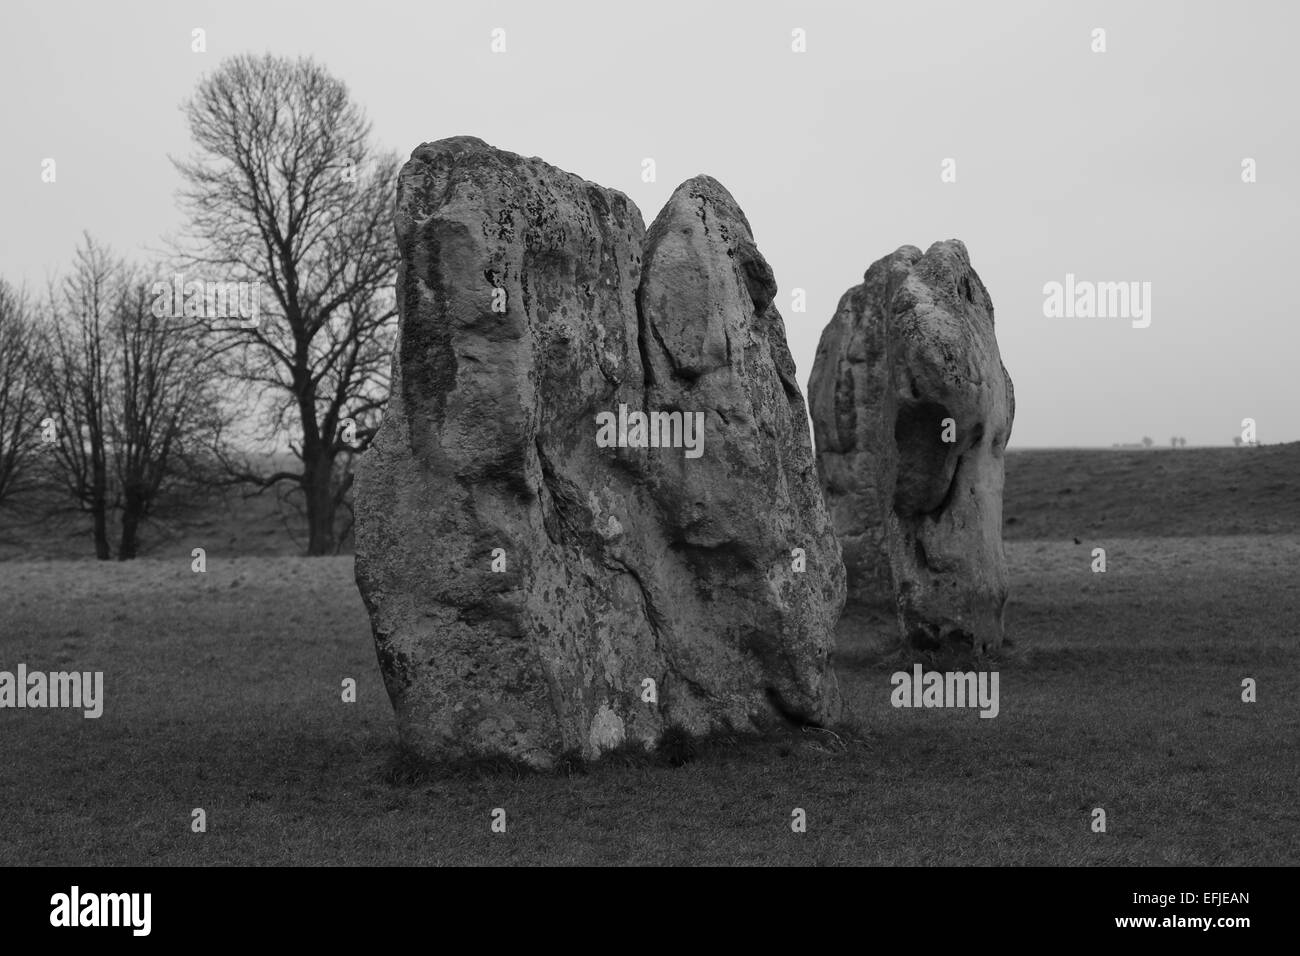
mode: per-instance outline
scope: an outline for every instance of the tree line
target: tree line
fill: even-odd
[[[400,160],[372,145],[370,124],[343,84],[311,60],[245,55],[223,61],[181,106],[194,146],[191,156],[171,161],[181,177],[182,232],[166,240],[166,257],[146,265],[128,261],[85,234],[68,269],[38,294],[0,278],[0,509],[39,499],[46,508],[71,508],[87,517],[99,559],[136,557],[142,527],[164,502],[225,484],[257,492],[285,486],[302,511],[309,555],[334,554],[350,533],[352,466],[374,435],[386,400],[396,312],[394,294],[398,258],[391,226],[391,204]],[[251,452],[258,445],[286,448],[294,465],[282,468]]]

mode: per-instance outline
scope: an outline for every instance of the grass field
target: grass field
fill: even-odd
[[[796,863],[1284,864],[1300,862],[1300,519],[1296,510],[1300,445],[1277,448],[1132,452],[1026,452],[1008,456],[1007,515],[1013,589],[997,719],[980,719],[975,711],[891,709],[887,630],[863,621],[842,621],[837,669],[852,717],[834,733],[793,731],[781,738],[713,741],[683,767],[629,758],[545,776],[484,767],[430,773],[401,759],[349,557],[309,559],[209,552],[207,574],[193,574],[185,541],[159,546],[152,557],[125,564],[62,559],[0,562],[0,668],[104,670],[105,714],[96,721],[65,710],[0,710],[0,864],[281,864]],[[507,833],[490,833],[490,812],[499,806],[507,812]],[[1089,571],[1094,546],[1107,547],[1107,573]],[[1243,677],[1258,681],[1258,703],[1241,702]],[[1107,810],[1107,833],[1090,832],[1092,808]],[[207,833],[191,833],[191,809],[207,811]],[[344,677],[358,681],[357,703],[340,700]],[[807,833],[790,831],[795,806],[807,811]]]

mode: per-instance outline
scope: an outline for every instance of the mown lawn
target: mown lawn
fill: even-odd
[[[1300,862],[1300,534],[1009,542],[1015,597],[1007,618],[1015,647],[1001,664],[1000,715],[988,721],[974,711],[894,710],[878,630],[844,621],[837,667],[853,716],[836,734],[793,732],[777,740],[716,741],[680,768],[627,758],[545,777],[491,768],[432,774],[398,759],[391,709],[382,686],[349,558],[208,557],[208,573],[192,574],[188,557],[121,564],[68,561],[0,563],[0,668],[104,670],[105,716],[90,721],[71,711],[0,710],[0,864],[265,864],[814,863],[1279,864]],[[1090,573],[1090,550],[1107,546],[1108,573]],[[1240,702],[1242,677],[1257,679],[1259,703]],[[1106,809],[1108,833],[1090,832],[1091,809]],[[490,833],[490,811],[507,811],[507,833]],[[191,809],[206,810],[208,832],[191,833]],[[357,680],[358,703],[342,703],[340,682]],[[790,831],[795,806],[807,811],[807,833]]]

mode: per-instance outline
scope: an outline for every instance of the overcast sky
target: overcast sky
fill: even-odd
[[[373,121],[376,142],[406,155],[420,142],[468,133],[630,194],[649,223],[678,182],[701,172],[726,184],[744,210],[781,289],[777,299],[805,387],[819,337],[840,296],[876,259],[900,246],[960,237],[994,300],[999,343],[1018,396],[1012,446],[1097,446],[1182,435],[1192,444],[1227,444],[1251,416],[1263,443],[1300,440],[1300,313],[1285,285],[1296,275],[1300,198],[1298,4],[1285,2],[809,2],[401,2],[2,2],[0,9],[0,276],[38,288],[70,262],[82,229],[141,261],[181,224],[173,199],[179,181],[168,160],[191,149],[179,104],[223,57],[244,51],[313,56],[345,82]],[[1044,317],[1044,284],[1076,280],[1151,282],[1150,327],[1115,318]],[[57,160],[57,182],[40,181],[44,158]],[[205,29],[207,52],[191,52],[191,30]],[[505,29],[506,53],[491,53],[492,29]],[[806,289],[807,312],[791,311],[793,288]],[[655,159],[657,182],[641,182],[644,158]],[[794,29],[806,30],[806,53],[792,52]],[[1242,182],[1244,158],[1255,160],[1257,182]],[[956,182],[941,182],[942,163],[955,159]],[[1105,29],[1105,52],[1093,52],[1095,29]]]

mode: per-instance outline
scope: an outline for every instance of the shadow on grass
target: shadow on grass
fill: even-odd
[[[777,726],[749,733],[720,732],[695,737],[679,727],[668,728],[651,749],[636,742],[625,742],[594,759],[586,758],[577,750],[566,751],[547,769],[499,755],[480,754],[436,761],[399,744],[381,775],[382,782],[392,787],[413,787],[450,780],[516,779],[597,776],[629,770],[675,770],[696,762],[719,764],[776,754],[786,758],[797,750],[836,755],[873,748],[856,721],[849,720],[830,727],[801,727]]]
[[[1005,639],[1001,648],[980,653],[968,647],[947,644],[933,649],[918,649],[905,644],[897,637],[889,639],[863,642],[850,649],[837,653],[835,663],[837,670],[850,671],[885,671],[910,670],[918,662],[926,670],[949,671],[988,670],[1031,666],[1032,662],[1029,648],[1009,639]]]

